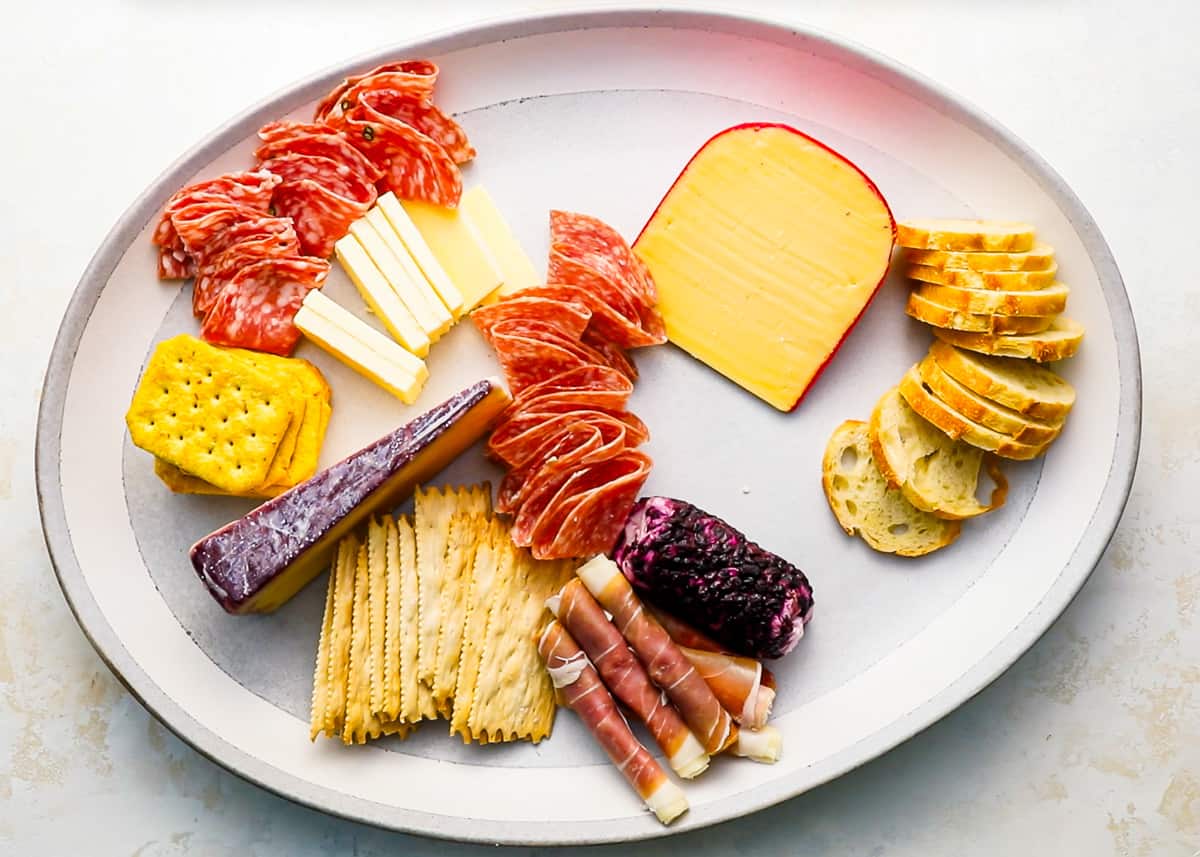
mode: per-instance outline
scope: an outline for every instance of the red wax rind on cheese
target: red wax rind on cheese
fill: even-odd
[[[321,572],[338,540],[373,513],[389,510],[410,496],[416,485],[429,479],[478,439],[507,404],[510,398],[498,381],[486,378],[387,435],[197,542],[189,551],[193,567],[216,600],[230,613],[272,612]]]

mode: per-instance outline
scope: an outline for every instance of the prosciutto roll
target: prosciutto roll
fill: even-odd
[[[707,683],[722,705],[743,728],[758,729],[766,725],[775,697],[774,690],[763,685],[763,667],[757,660],[744,657],[680,646],[681,650]]]
[[[538,649],[556,690],[567,706],[579,716],[612,761],[662,824],[668,824],[688,809],[688,804],[683,792],[669,777],[653,757],[633,734],[585,653],[558,621],[550,623],[540,638]]]
[[[708,753],[715,755],[738,741],[738,728],[704,679],[659,623],[643,609],[641,602],[618,567],[604,555],[598,555],[576,570],[578,577],[603,608],[611,614],[615,625],[643,665],[650,677],[665,693]]]
[[[584,651],[611,693],[628,707],[645,725],[666,756],[671,767],[679,776],[690,779],[704,771],[709,763],[709,756],[678,713],[652,681],[624,639],[580,580],[574,577],[564,585],[558,594],[547,601],[547,606]]]

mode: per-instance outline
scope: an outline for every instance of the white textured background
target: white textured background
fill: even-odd
[[[1140,467],[1129,508],[1106,556],[1079,598],[1041,642],[1000,680],[955,714],[890,754],[835,783],[759,815],[664,843],[610,849],[609,854],[651,854],[669,847],[700,857],[715,855],[1125,855],[1200,856],[1200,554],[1191,539],[1200,520],[1200,397],[1196,352],[1200,291],[1194,265],[1200,167],[1200,3],[1177,0],[1126,2],[896,0],[729,3],[718,8],[741,9],[833,31],[898,59],[975,102],[1038,149],[1075,189],[1112,244],[1132,299],[1143,347],[1145,418]],[[0,761],[0,855],[238,856],[403,855],[446,857],[497,853],[390,834],[321,816],[246,785],[181,745],[129,697],[93,653],[65,607],[43,549],[34,494],[31,454],[38,392],[50,345],[75,282],[112,223],[167,164],[228,117],[300,77],[350,55],[427,32],[502,13],[568,8],[568,3],[267,0],[95,0],[77,5],[26,0],[5,5],[0,75],[6,106],[0,143],[4,173],[0,218]]]

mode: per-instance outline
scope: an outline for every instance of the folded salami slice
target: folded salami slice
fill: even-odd
[[[633,389],[632,381],[626,376],[611,367],[595,365],[589,365],[565,372],[547,379],[522,391],[521,395],[515,398],[502,418],[507,418],[520,412],[531,402],[536,400],[545,394],[567,392],[584,392],[589,391],[622,393],[626,402]]]
[[[588,329],[584,334],[581,341],[596,350],[604,359],[608,365],[632,382],[638,379],[638,371],[631,358],[622,347],[600,334],[594,325]]]
[[[302,250],[305,254],[325,258],[332,255],[334,244],[348,232],[350,224],[364,216],[376,199],[376,189],[362,178],[328,158],[306,155],[287,154],[266,162],[264,166],[284,179],[273,195],[273,204],[277,214],[293,219]]]
[[[628,412],[610,412],[592,408],[574,408],[563,412],[555,413],[525,411],[499,424],[489,439],[487,448],[490,455],[506,463],[511,467],[518,467],[526,463],[545,442],[549,438],[555,436],[566,427],[579,423],[600,424],[604,422],[613,422],[625,432],[624,445],[631,449],[649,440],[649,430],[639,418]]]
[[[384,175],[382,171],[331,126],[319,124],[285,121],[267,124],[257,134],[263,142],[255,151],[255,156],[262,162],[288,154],[317,156],[327,158],[349,170],[367,183],[373,184]]]
[[[552,327],[563,336],[572,340],[580,340],[588,326],[591,312],[583,302],[565,301],[549,297],[527,295],[523,293],[473,311],[471,320],[488,341],[492,342],[492,332],[498,324],[531,320]]]
[[[380,88],[372,88],[371,92],[374,105],[382,113],[407,124],[431,139],[443,148],[456,164],[463,164],[473,159],[476,154],[461,126],[430,101],[417,99],[404,91]]]
[[[240,347],[286,356],[290,355],[301,334],[292,321],[308,291],[321,286],[328,274],[330,266],[325,260],[308,257],[284,257],[264,260],[241,268],[221,291],[205,318],[201,328],[201,335],[207,341],[215,344]]]
[[[662,823],[666,825],[689,807],[681,789],[672,781],[654,758],[633,734],[588,658],[559,622],[551,622],[539,640],[538,648],[556,689],[567,706],[579,717],[626,779]]]
[[[193,314],[202,318],[211,308],[220,292],[243,267],[270,258],[300,255],[300,244],[290,218],[262,217],[240,222],[226,229],[209,244],[198,258],[196,277],[193,286]]]
[[[551,436],[520,465],[510,470],[503,479],[498,490],[497,509],[502,512],[519,512],[533,492],[550,485],[560,484],[560,477],[571,474],[576,468],[613,458],[628,448],[626,426],[616,418],[583,420],[576,418],[561,431]]]
[[[437,65],[429,60],[405,60],[382,65],[364,74],[347,78],[318,103],[314,112],[314,121],[324,122],[342,115],[353,107],[361,93],[375,89],[383,89],[401,92],[417,101],[427,101],[431,98],[439,72]]]

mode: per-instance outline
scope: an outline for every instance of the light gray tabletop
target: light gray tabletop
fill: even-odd
[[[1096,217],[1122,268],[1138,322],[1145,375],[1145,422],[1139,473],[1120,530],[1091,580],[1060,621],[1012,670],[956,713],[891,753],[832,784],[756,816],[672,840],[606,852],[783,855],[1200,855],[1200,561],[1190,540],[1200,521],[1200,395],[1195,342],[1200,306],[1194,263],[1200,167],[1200,3],[1164,0],[1138,6],[1105,2],[954,3],[943,0],[789,3],[727,1],[719,5],[826,29],[894,57],[975,102],[1030,143],[1064,176]],[[320,66],[397,40],[500,14],[567,8],[574,4],[501,2],[414,3],[409,0],[210,2],[96,0],[73,9],[47,2],[10,5],[0,74],[8,105],[0,145],[5,168],[0,216],[0,622],[0,853],[19,855],[432,855],[442,857],[496,852],[380,832],[300,808],[238,780],[183,746],[130,698],[92,651],[66,609],[41,542],[32,475],[34,418],[42,374],[61,313],[91,253],[126,206],[175,157],[236,112]]]

